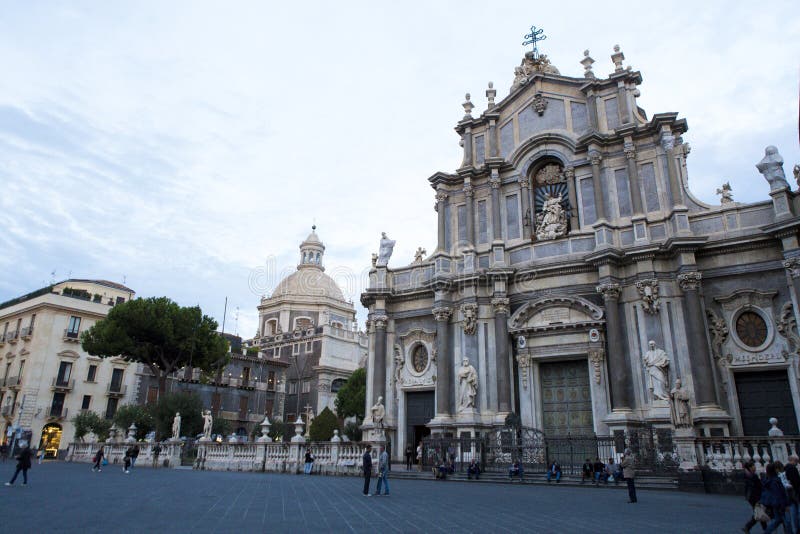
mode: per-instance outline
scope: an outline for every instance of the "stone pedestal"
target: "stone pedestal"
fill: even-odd
[[[680,462],[679,469],[683,471],[691,471],[699,469],[695,439],[696,438],[694,428],[675,428],[673,439]]]

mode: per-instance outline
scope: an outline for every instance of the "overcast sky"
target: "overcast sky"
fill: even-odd
[[[544,28],[547,38],[540,47],[565,76],[582,76],[583,49],[590,49],[598,76],[610,74],[612,46],[620,43],[628,64],[643,73],[639,105],[650,114],[675,111],[688,120],[690,187],[701,200],[717,204],[716,188],[730,180],[735,201],[766,200],[769,188],[754,166],[769,143],[778,146],[791,184],[791,168],[799,159],[797,123],[800,20],[796,2],[652,2],[561,3],[480,1],[396,2],[53,2],[0,1],[0,302],[68,277],[122,281],[142,296],[169,296],[184,305],[197,304],[221,322],[226,295],[229,303],[226,331],[249,337],[255,333],[258,299],[297,266],[299,245],[315,220],[326,247],[325,266],[360,310],[361,281],[383,230],[398,241],[389,267],[409,263],[418,245],[433,251],[436,238],[434,194],[426,179],[436,171],[453,171],[462,160],[454,125],[463,115],[464,92],[472,92],[476,116],[485,109],[484,91],[490,79],[504,98],[525,49],[521,43],[531,24]]]

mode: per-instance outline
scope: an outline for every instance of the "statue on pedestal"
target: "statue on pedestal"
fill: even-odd
[[[378,258],[376,264],[377,267],[386,267],[392,254],[396,241],[389,239],[386,233],[382,231],[382,237],[380,243]]]
[[[675,387],[670,391],[671,405],[671,417],[673,425],[677,428],[692,426],[691,407],[690,408],[691,395],[682,385],[682,381],[678,378],[675,382]]]
[[[665,351],[656,347],[655,341],[650,340],[648,344],[650,349],[644,354],[643,360],[646,367],[649,378],[649,387],[653,396],[653,400],[670,400],[668,389],[668,369],[670,361]]]
[[[379,395],[377,403],[371,407],[371,412],[373,423],[377,427],[383,427],[383,423],[385,415],[385,408],[382,402],[383,398]]]
[[[767,146],[765,150],[765,156],[756,166],[759,171],[769,183],[771,191],[779,190],[788,187],[783,168],[784,161],[775,146]]]
[[[200,413],[204,421],[203,430],[203,439],[210,440],[211,436],[213,422],[213,418],[210,410],[206,410]]]
[[[478,377],[476,369],[470,363],[468,358],[463,358],[461,367],[458,373],[459,385],[459,410],[475,409],[475,398],[477,393],[478,383]]]
[[[181,417],[179,411],[175,416],[173,420],[172,429],[172,440],[180,440]]]

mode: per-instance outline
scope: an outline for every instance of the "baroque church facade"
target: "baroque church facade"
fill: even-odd
[[[604,78],[595,74],[588,50],[582,61],[583,77],[564,76],[542,55],[528,51],[518,68],[509,94],[498,102],[492,83],[486,91],[487,109],[478,116],[468,94],[463,119],[455,126],[463,148],[463,162],[455,172],[437,172],[430,177],[438,219],[436,252],[405,267],[387,267],[392,244],[386,237],[361,300],[370,312],[366,430],[390,440],[395,452],[429,434],[477,436],[503,425],[508,413],[518,413],[524,426],[540,429],[547,435],[608,434],[636,427],[683,428],[698,435],[766,435],[770,417],[777,417],[785,433],[797,434],[799,413],[797,303],[800,280],[800,199],[787,183],[778,150],[770,146],[757,166],[765,181],[752,170],[754,187],[763,187],[765,200],[749,204],[733,202],[729,187],[723,187],[721,205],[708,205],[693,196],[688,186],[686,120],[671,112],[649,116],[637,104],[641,73],[624,65],[624,54],[615,46],[612,73]],[[380,425],[371,420],[369,409],[379,402],[386,408]]]

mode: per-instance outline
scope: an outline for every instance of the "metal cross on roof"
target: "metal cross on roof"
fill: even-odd
[[[533,59],[538,59],[539,54],[537,46],[537,42],[542,41],[546,39],[546,37],[543,33],[543,29],[537,29],[536,26],[531,26],[530,33],[524,36],[525,40],[522,44],[524,45],[531,44],[533,47],[532,51],[533,53]]]

